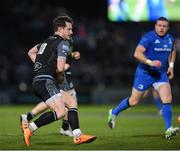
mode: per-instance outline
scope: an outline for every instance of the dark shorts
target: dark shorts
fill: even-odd
[[[72,78],[72,73],[70,71],[66,71],[64,75],[64,79],[62,83],[60,84],[59,85],[62,90],[67,91],[74,89],[74,86],[72,80],[71,76]]]
[[[45,77],[35,77],[33,80],[33,81],[32,85],[35,93],[37,97],[38,97],[42,100],[41,101],[47,102],[50,101],[54,101],[52,100],[55,99],[56,96],[60,95],[60,88],[59,86],[53,78]]]

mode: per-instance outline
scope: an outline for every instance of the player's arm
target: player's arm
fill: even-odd
[[[66,63],[65,62],[64,71],[65,71],[69,69],[70,68],[70,64]]]
[[[58,58],[57,61],[57,68],[58,72],[63,73],[64,71],[66,60],[67,59]]]
[[[147,58],[144,54],[144,53],[146,50],[146,48],[141,45],[138,45],[135,50],[134,57],[139,61],[150,66],[159,67],[161,66],[161,62],[158,60],[151,60]]]
[[[28,55],[33,63],[35,62],[36,56],[38,52],[37,46],[35,46],[28,51]]]
[[[62,83],[62,82],[64,79],[64,73],[65,69],[66,59],[59,57],[57,59],[57,70],[56,70],[58,82],[61,83]]]
[[[65,74],[64,72],[70,68],[70,65],[66,63],[65,63],[64,67],[64,71],[62,70],[57,70],[59,69],[56,70],[57,76],[57,80],[60,85],[64,80],[64,75],[65,77],[64,73]],[[62,63],[59,59],[59,63],[61,67]]]
[[[66,59],[68,54],[69,48],[69,43],[66,41],[62,41],[57,47],[57,55],[58,53],[57,62],[57,74],[58,78],[62,80],[64,75],[65,67],[67,66],[66,63]]]
[[[174,63],[176,58],[176,47],[174,45],[173,50],[170,55],[169,58],[169,66],[173,68],[174,67]]]
[[[168,76],[169,74],[169,79],[173,79],[174,75],[174,71],[173,68],[174,70],[174,65],[176,57],[176,49],[174,44],[173,50],[170,55],[169,58],[169,66],[167,72]]]

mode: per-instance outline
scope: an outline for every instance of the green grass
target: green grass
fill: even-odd
[[[150,150],[154,149],[167,150],[176,150],[180,149],[180,134],[176,136],[171,140],[164,139],[164,126],[162,118],[157,115],[156,107],[147,105],[143,106],[141,105],[123,112],[118,118],[115,129],[111,130],[107,127],[107,110],[113,106],[85,106],[79,105],[79,116],[81,128],[84,133],[95,135],[97,136],[97,139],[93,142],[89,144],[75,145],[72,142],[72,138],[64,136],[61,136],[58,132],[61,124],[62,123],[58,121],[46,126],[41,128],[32,136],[31,141],[31,145],[28,149],[24,144],[22,138],[22,134],[19,127],[19,116],[21,113],[25,113],[30,110],[34,106],[0,106],[0,150],[8,149],[9,150],[71,150],[119,150],[134,149]],[[173,109],[173,116],[174,114],[173,123],[174,126],[180,126],[176,119],[179,114],[180,106],[174,106]]]

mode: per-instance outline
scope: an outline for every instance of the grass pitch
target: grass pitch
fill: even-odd
[[[31,141],[31,146],[27,148],[24,144],[23,139],[21,131],[19,127],[19,115],[28,111],[32,109],[33,106],[0,106],[0,150],[8,149],[9,150],[75,150],[127,150],[131,149],[135,150],[139,149],[146,150],[152,150],[156,149],[163,150],[180,150],[180,134],[175,136],[172,140],[166,140],[164,137],[164,125],[162,117],[158,115],[155,106],[144,105],[144,106],[141,105],[130,109],[120,114],[117,119],[116,127],[112,130],[108,128],[107,123],[107,115],[108,109],[113,106],[106,106],[102,105],[96,106],[87,106],[79,105],[79,116],[81,128],[83,132],[89,134],[97,136],[97,139],[93,142],[89,144],[75,145],[72,142],[72,138],[60,135],[58,131],[61,125],[61,121],[58,121],[46,126],[41,128],[32,136]],[[180,106],[173,106],[173,126],[180,126],[176,119],[179,114],[180,116]]]

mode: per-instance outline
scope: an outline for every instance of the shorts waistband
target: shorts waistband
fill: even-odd
[[[37,75],[39,76],[35,76],[33,79],[33,81],[41,80],[45,80],[50,79],[51,80],[55,80],[52,76],[48,75]]]

